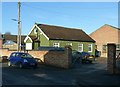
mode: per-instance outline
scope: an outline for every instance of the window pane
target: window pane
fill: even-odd
[[[78,44],[78,50],[79,52],[83,52],[83,44]]]
[[[107,45],[103,45],[103,51],[101,52],[106,53],[107,51]]]
[[[92,44],[88,44],[88,52],[92,52]]]
[[[59,47],[59,43],[53,43],[53,47]]]

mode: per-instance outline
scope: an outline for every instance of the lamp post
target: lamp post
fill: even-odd
[[[20,23],[22,23],[22,22],[16,19],[12,19],[13,21],[17,21],[18,23],[18,29],[17,42],[17,51],[21,51],[21,28]]]

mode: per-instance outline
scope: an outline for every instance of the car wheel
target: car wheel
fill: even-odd
[[[23,68],[23,67],[22,63],[19,63],[19,68]]]
[[[33,66],[33,69],[36,69],[37,67],[37,65]]]
[[[9,67],[12,66],[11,62],[9,61],[8,60],[8,65]]]

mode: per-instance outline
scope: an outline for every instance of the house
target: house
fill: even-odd
[[[71,45],[72,49],[72,50],[76,50],[81,52],[86,51],[84,52],[89,52],[94,55],[95,51],[95,41],[90,37],[82,30],[81,29],[67,28],[59,26],[56,26],[44,24],[38,24],[36,22],[27,36],[24,41],[26,45],[26,50],[36,50],[40,47],[65,47],[67,45]]]
[[[3,44],[2,42],[2,48],[9,48],[9,50],[17,50],[17,35],[12,35],[2,34],[3,42],[2,40]],[[24,40],[26,36],[21,36],[21,44],[23,45],[24,44]]]
[[[0,35],[0,48],[2,48],[2,39],[3,41],[1,34]]]
[[[101,57],[107,57],[107,44],[110,43],[115,43],[117,48],[116,49],[117,53],[120,49],[120,29],[116,27],[106,24],[104,25],[92,33],[90,34],[91,38],[93,38],[96,42],[96,47],[98,51],[101,51]]]

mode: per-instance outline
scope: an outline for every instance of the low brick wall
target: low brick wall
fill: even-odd
[[[10,50],[6,48],[7,49],[0,49],[0,53],[2,53],[0,55],[3,56],[11,56],[9,55],[13,52],[16,52],[16,50],[12,51],[8,51]]]
[[[65,51],[28,51],[29,55],[30,54],[34,57],[39,59],[45,64],[57,67],[64,68],[70,68],[72,55],[72,51],[71,48],[67,47],[66,46]],[[12,52],[16,52],[15,51],[11,51],[7,49],[1,49],[0,48],[0,52],[2,50],[2,54],[0,55],[5,56],[9,56]]]
[[[52,65],[57,67],[66,68],[66,69],[71,67],[71,60],[72,56],[70,55],[72,54],[71,51],[72,53],[71,49],[68,48],[68,50],[66,47],[65,51],[50,51],[44,55],[44,62],[47,64]]]

